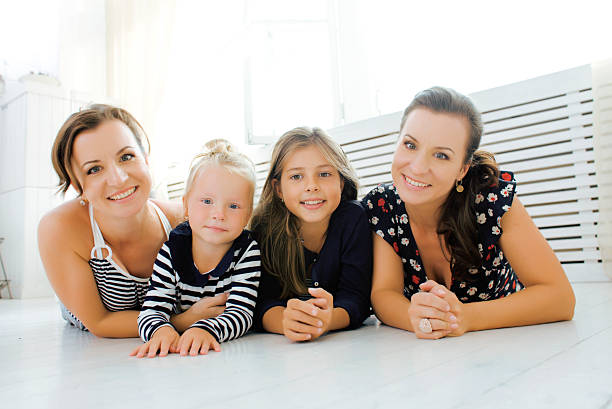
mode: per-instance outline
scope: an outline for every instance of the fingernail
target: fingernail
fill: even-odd
[[[318,328],[317,330],[319,334],[320,333],[322,332],[322,328]]]
[[[455,329],[458,328],[458,324],[451,324],[450,327],[451,329]]]
[[[456,321],[456,317],[454,315],[450,315],[449,319],[452,321]]]
[[[317,313],[316,309],[313,309],[312,311],[312,315],[316,315],[316,311]]]
[[[445,311],[450,311],[450,306],[448,305],[445,306]]]
[[[317,326],[320,327],[322,327],[322,323],[320,320],[318,323],[317,321]]]
[[[442,296],[445,294],[443,290],[440,290],[436,291],[437,295]]]

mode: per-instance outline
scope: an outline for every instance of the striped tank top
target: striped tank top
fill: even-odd
[[[90,202],[89,207],[89,213],[94,242],[89,261],[97,286],[101,300],[106,309],[112,312],[126,310],[140,310],[148,289],[149,279],[135,276],[127,272],[112,259],[112,249],[106,244],[93,215],[93,209]],[[87,330],[83,323],[62,304],[60,304],[62,315],[65,320],[83,330]],[[168,219],[160,208],[154,203],[150,201],[158,216],[163,226],[167,239],[172,229]],[[103,250],[107,253],[105,258]]]

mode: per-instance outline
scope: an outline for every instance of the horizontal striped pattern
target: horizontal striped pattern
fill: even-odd
[[[99,259],[93,258],[89,260],[89,264],[92,269],[98,288],[99,293],[103,304],[109,311],[138,310],[143,304],[148,288],[148,280],[136,281],[132,278],[128,278],[106,259]]]
[[[91,257],[88,262],[96,282],[101,301],[105,308],[112,312],[127,310],[140,310],[149,287],[149,279],[132,275],[120,267],[112,258],[112,250],[105,242],[98,225],[94,218],[91,202],[89,208],[90,221],[94,240],[94,246],[91,251]],[[84,324],[69,310],[61,304],[62,317],[81,330],[87,330]],[[163,212],[153,201],[148,202],[157,213],[167,238],[172,227]],[[101,250],[106,250],[107,256],[103,258],[105,253]]]
[[[220,342],[231,340],[244,334],[252,325],[260,275],[260,251],[256,241],[251,240],[247,246],[235,249],[232,262],[225,272],[218,277],[211,276],[204,286],[193,286],[182,281],[180,274],[172,267],[172,257],[168,245],[164,244],[158,253],[150,283],[138,321],[139,334],[144,341],[148,341],[158,328],[171,325],[170,320],[171,315],[186,311],[194,304],[203,298],[229,292],[225,311],[217,317],[201,320],[191,325],[208,331]]]
[[[143,278],[125,275],[112,260],[106,259],[90,258],[89,263],[93,273],[102,303],[106,309],[112,312],[127,310],[139,310],[143,304],[149,285],[149,280]],[[74,314],[61,304],[60,306],[63,318],[70,323],[82,330],[87,330],[84,324]]]

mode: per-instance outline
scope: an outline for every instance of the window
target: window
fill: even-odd
[[[335,32],[333,7],[334,3],[326,0],[308,1],[268,1],[246,3],[247,54],[245,61],[245,124],[248,143],[272,143],[287,130],[302,125],[328,128],[338,124],[339,94],[337,83],[337,66],[334,45]]]

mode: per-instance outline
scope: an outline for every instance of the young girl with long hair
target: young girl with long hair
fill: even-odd
[[[252,162],[245,156],[237,152],[227,141],[218,139],[207,143],[208,151],[196,157],[192,163],[183,198],[184,211],[187,220],[171,231],[169,239],[162,247],[158,254],[150,284],[138,321],[139,332],[145,343],[132,351],[131,355],[153,357],[157,355],[164,356],[171,352],[178,352],[182,355],[206,354],[210,348],[220,352],[219,343],[242,336],[252,325],[260,273],[260,261],[258,244],[245,229],[252,212],[255,183],[255,174]],[[199,320],[188,327],[180,336],[170,320],[172,316],[187,310],[201,299],[214,297],[229,292],[224,311],[217,316]]]
[[[479,113],[468,98],[450,89],[435,87],[419,93],[405,110],[401,123],[399,139],[391,168],[393,184],[377,186],[364,199],[374,239],[374,261],[371,299],[375,313],[386,324],[414,332],[420,338],[436,338],[461,335],[468,331],[533,324],[572,319],[575,301],[572,289],[557,258],[515,195],[516,182],[511,172],[499,170],[492,154],[478,149],[483,129]]]
[[[357,200],[358,182],[355,173],[338,144],[320,129],[301,127],[286,132],[277,142],[273,151],[268,175],[250,226],[261,246],[262,275],[256,314],[256,326],[269,332],[283,334],[293,341],[314,340],[330,330],[359,327],[369,314],[370,308],[369,298],[371,269],[371,241],[365,211]]]

